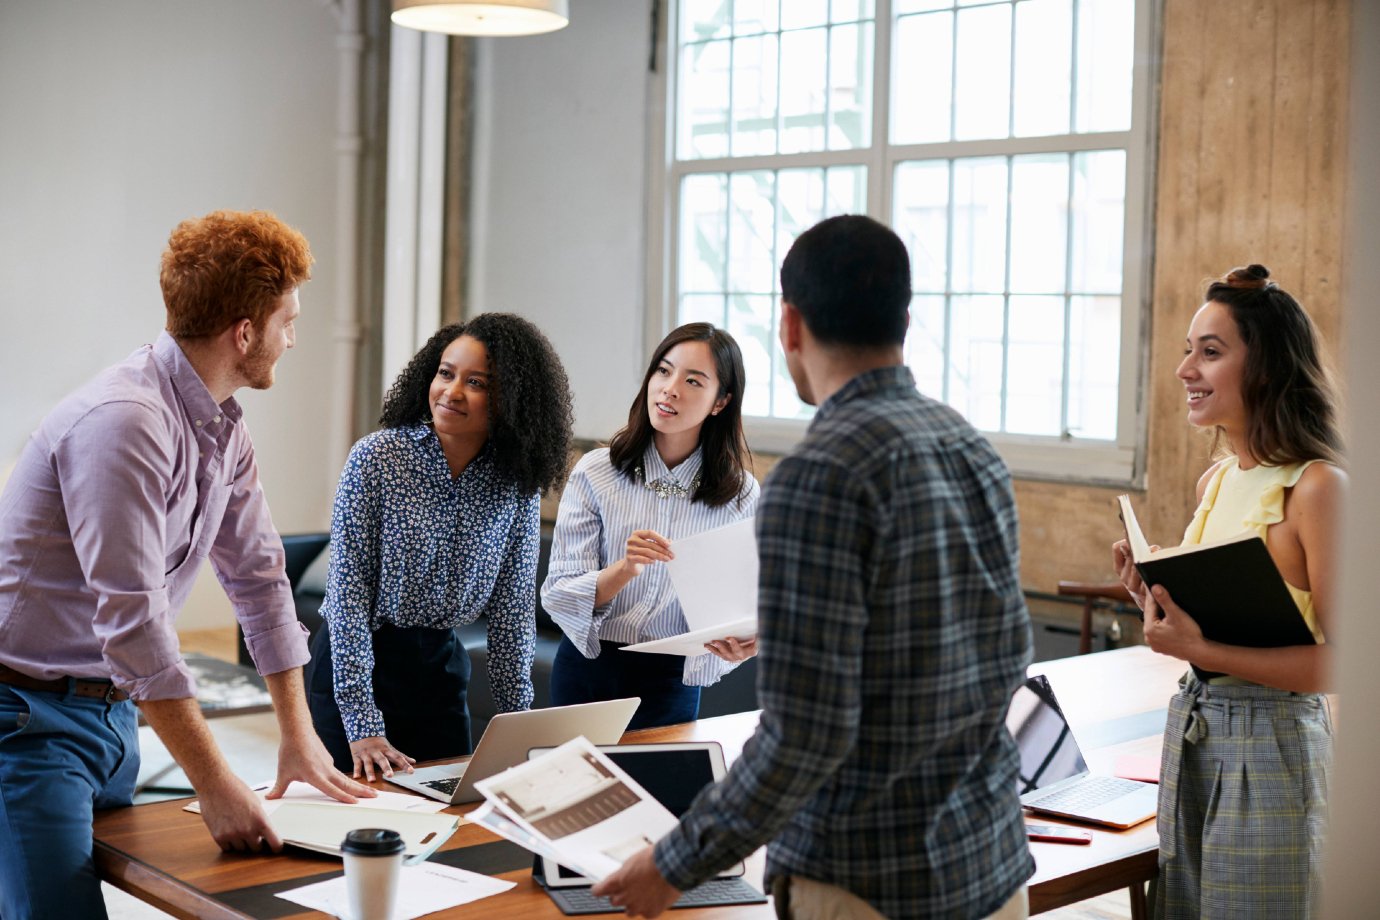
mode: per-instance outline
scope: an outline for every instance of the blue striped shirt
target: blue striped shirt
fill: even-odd
[[[800,876],[846,888],[889,918],[973,918],[994,913],[1033,871],[1017,794],[1018,755],[1003,718],[1031,655],[1031,628],[1019,583],[1017,520],[1009,473],[989,443],[954,411],[918,393],[908,368],[888,367],[859,374],[822,404],[801,444],[771,472],[758,511],[760,653],[758,659],[759,727],[724,780],[704,790],[675,828],[655,845],[655,863],[668,881],[683,890],[768,843],[767,877]]]
[[[489,679],[498,711],[525,710],[532,702],[531,668],[535,650],[535,576],[540,540],[540,498],[536,492],[524,496],[495,466],[487,446],[458,477],[452,477],[436,434],[425,425],[377,431],[359,440],[351,451],[338,486],[332,520],[332,545],[326,597],[321,612],[330,630],[335,696],[349,740],[385,735],[384,718],[373,701],[371,632],[382,624],[443,629],[464,625],[486,615]]]
[[[748,474],[741,497],[717,508],[690,501],[689,495],[662,498],[647,484],[668,478],[688,490],[703,463],[699,448],[673,470],[668,470],[653,445],[649,445],[643,460],[644,480],[624,476],[611,465],[608,448],[595,449],[581,458],[571,474],[560,501],[547,577],[540,591],[544,608],[586,658],[598,657],[601,640],[626,644],[663,638],[685,632],[688,627],[665,565],[649,565],[605,605],[595,608],[596,581],[600,570],[625,556],[627,540],[635,530],[650,529],[673,541],[725,525],[753,516],[761,487]],[[685,659],[684,682],[690,686],[710,686],[736,666],[708,654]]]

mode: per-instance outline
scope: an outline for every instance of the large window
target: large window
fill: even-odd
[[[992,437],[1014,468],[1027,474],[1125,481],[1136,473],[1138,330],[1144,305],[1149,99],[1149,62],[1151,0],[809,0],[672,0],[665,193],[657,202],[671,239],[652,270],[670,310],[657,316],[662,323],[708,320],[731,330],[743,348],[750,383],[743,402],[757,445],[785,446],[812,411],[797,400],[776,342],[780,260],[796,235],[824,216],[865,212],[893,226],[911,250],[914,292],[906,352],[922,391],[949,403]]]

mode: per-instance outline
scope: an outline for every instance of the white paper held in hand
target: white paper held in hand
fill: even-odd
[[[685,634],[625,646],[623,650],[692,656],[708,653],[705,642],[730,636],[741,639],[755,638],[757,631],[757,607],[759,560],[755,536],[755,519],[750,518],[674,541],[671,548],[675,556],[666,565],[688,627]]]

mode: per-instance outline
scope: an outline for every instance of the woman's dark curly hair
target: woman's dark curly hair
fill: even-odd
[[[667,335],[654,351],[637,394],[630,408],[627,424],[611,438],[609,446],[611,464],[625,476],[633,478],[654,435],[647,403],[648,384],[667,353],[678,344],[689,341],[705,342],[712,354],[719,383],[717,398],[731,397],[722,411],[705,419],[700,431],[702,462],[699,485],[691,499],[713,507],[722,506],[735,499],[741,499],[747,474],[745,468],[750,456],[741,421],[742,394],[746,383],[742,356],[736,341],[726,332],[708,323],[699,322],[682,325]]]
[[[1318,459],[1340,463],[1343,449],[1337,418],[1338,398],[1316,328],[1297,300],[1269,279],[1269,270],[1258,263],[1235,269],[1208,286],[1205,301],[1226,305],[1247,348],[1241,390],[1248,413],[1247,442],[1252,456],[1261,463],[1275,466]],[[1214,438],[1214,455],[1221,454],[1224,433],[1218,428]]]
[[[399,375],[385,397],[379,425],[394,428],[431,422],[429,391],[445,348],[461,336],[470,336],[485,346],[493,378],[488,404],[489,438],[497,468],[525,493],[550,491],[562,482],[567,471],[572,433],[572,398],[567,375],[551,343],[533,323],[514,314],[486,313],[467,321],[443,327],[430,338]]]

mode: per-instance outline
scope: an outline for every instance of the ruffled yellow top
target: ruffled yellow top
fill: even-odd
[[[1243,471],[1233,455],[1220,463],[1207,483],[1202,500],[1185,532],[1183,544],[1195,545],[1236,536],[1244,530],[1255,532],[1264,540],[1270,526],[1283,520],[1285,490],[1294,486],[1306,468],[1319,460],[1280,466],[1259,465]],[[1325,639],[1318,625],[1311,592],[1289,584],[1286,579],[1285,584],[1316,641],[1321,644]]]

